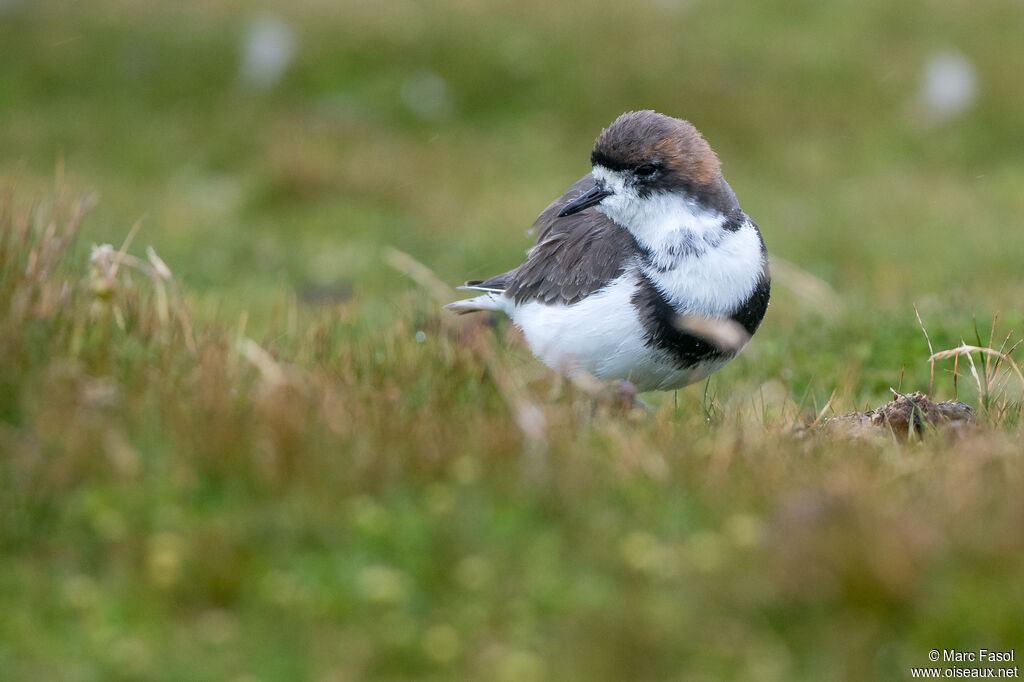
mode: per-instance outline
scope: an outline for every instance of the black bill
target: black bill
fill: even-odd
[[[614,193],[600,184],[595,184],[591,189],[573,201],[564,206],[557,216],[560,217],[568,216],[574,214],[599,203],[608,196]]]

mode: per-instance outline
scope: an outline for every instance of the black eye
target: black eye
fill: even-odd
[[[657,170],[657,166],[654,164],[642,164],[644,165],[637,166],[634,170],[635,175],[642,177],[648,177],[654,174]]]

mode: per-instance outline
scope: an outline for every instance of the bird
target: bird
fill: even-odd
[[[597,136],[590,156],[591,170],[544,210],[533,225],[537,238],[520,267],[484,280],[472,280],[457,288],[475,292],[475,297],[446,304],[445,308],[459,314],[486,311],[504,312],[521,331],[533,354],[549,367],[571,377],[583,373],[600,379],[630,382],[636,391],[674,390],[702,380],[740,353],[761,323],[769,304],[771,279],[767,251],[759,227],[741,209],[735,194],[723,177],[719,158],[692,123],[649,110],[623,113]]]

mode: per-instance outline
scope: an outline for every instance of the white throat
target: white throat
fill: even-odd
[[[593,170],[593,176],[615,193],[600,203],[596,208],[618,224],[628,229],[642,246],[648,250],[656,257],[673,254],[677,256],[690,252],[703,252],[718,245],[724,234],[723,226],[727,217],[717,211],[703,208],[694,200],[679,193],[656,192],[646,197],[640,197],[632,186],[625,182],[625,175],[596,165]]]

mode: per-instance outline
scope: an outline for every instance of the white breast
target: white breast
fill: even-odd
[[[720,230],[718,243],[700,252],[683,255],[673,259],[671,267],[664,269],[656,266],[657,256],[652,265],[644,266],[645,273],[664,294],[672,306],[682,313],[699,315],[713,318],[731,315],[753,292],[765,266],[760,237],[749,220],[735,232]]]
[[[596,208],[630,231],[650,256],[652,262],[643,270],[678,311],[715,318],[728,315],[752,294],[765,265],[759,235],[749,219],[736,231],[725,230],[726,216],[717,211],[702,207],[693,199],[678,193],[655,193],[641,199],[625,181],[622,173],[595,166],[593,175],[615,192]]]
[[[602,380],[621,379],[630,381],[641,391],[676,388],[702,379],[720,365],[679,369],[665,352],[646,346],[646,337],[631,298],[637,288],[637,270],[629,268],[625,273],[602,289],[571,305],[528,302],[510,307],[508,311],[516,325],[522,330],[533,353],[549,367],[568,375],[582,370]]]

